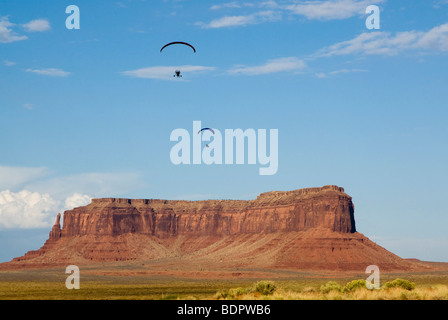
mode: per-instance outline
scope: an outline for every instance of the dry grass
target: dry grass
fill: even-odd
[[[328,291],[323,288],[307,287],[298,291],[288,290],[278,287],[271,295],[263,295],[250,288],[241,288],[228,290],[227,292],[219,292],[215,297],[219,299],[244,300],[264,299],[267,300],[448,300],[448,286],[440,284],[436,285],[416,286],[414,290],[409,290],[401,288],[387,288],[383,287],[379,289],[358,288],[352,291],[347,291],[335,289]]]
[[[162,300],[194,300],[198,299],[209,300],[218,299],[241,300],[265,299],[286,300],[448,300],[448,276],[447,272],[427,274],[386,274],[382,277],[381,290],[369,290],[363,286],[348,290],[344,290],[347,283],[353,282],[354,277],[334,278],[326,278],[317,276],[313,278],[308,275],[272,281],[273,287],[250,279],[217,280],[160,278],[133,276],[112,277],[106,276],[93,276],[85,275],[81,277],[81,290],[68,290],[65,286],[66,275],[58,270],[52,270],[45,273],[40,271],[6,272],[0,272],[0,300],[51,299],[62,300],[66,299],[73,300],[121,300],[125,299],[134,300],[143,299]],[[392,281],[397,278],[408,279],[416,284],[414,289],[408,290],[401,288],[386,288],[386,283]]]
[[[122,299],[137,300],[141,299],[162,300],[192,300],[201,299],[210,300],[214,299],[247,300],[267,299],[272,300],[448,300],[448,286],[442,285],[417,286],[412,291],[400,288],[382,288],[378,290],[373,289],[359,288],[351,292],[344,292],[335,290],[324,293],[317,287],[305,287],[299,290],[290,290],[277,285],[275,291],[271,294],[263,294],[254,290],[254,286],[241,286],[222,289],[222,283],[182,283],[174,281],[163,285],[109,284],[98,282],[84,282],[80,290],[67,290],[64,285],[53,282],[0,282],[0,300],[12,299],[17,300],[31,299],[36,300],[42,299],[71,300],[111,300]]]

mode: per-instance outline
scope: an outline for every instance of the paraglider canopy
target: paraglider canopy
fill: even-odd
[[[177,41],[173,42],[172,42],[165,45],[160,49],[160,53],[161,52],[167,47],[175,44],[179,44],[188,46],[192,48],[195,53],[196,53],[196,49],[190,44],[185,42]]]
[[[214,130],[210,128],[202,128],[202,129],[198,131],[198,134],[202,132],[203,131],[208,130],[212,132],[214,134],[215,134]]]
[[[213,133],[214,134],[215,134],[214,130],[210,128],[202,128],[202,129],[198,131],[198,135],[199,134],[203,131],[206,131],[207,130]],[[209,146],[210,145],[206,144],[206,147],[209,148]]]
[[[160,53],[167,47],[171,46],[172,45],[183,45],[189,47],[196,53],[196,49],[190,44],[186,42],[178,41],[174,41],[176,42],[171,42],[167,44],[166,44],[160,49]],[[175,70],[173,77],[180,78],[182,78],[181,72],[178,68],[177,70]]]

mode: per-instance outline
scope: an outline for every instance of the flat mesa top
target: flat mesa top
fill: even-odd
[[[104,198],[92,199],[92,203],[89,205],[100,206],[106,206],[110,205],[119,206],[129,206],[129,205],[138,207],[143,206],[151,206],[176,207],[180,205],[185,207],[201,205],[204,206],[219,206],[232,207],[236,209],[256,205],[285,204],[293,200],[304,199],[322,194],[326,194],[329,192],[349,197],[345,192],[343,188],[333,185],[326,186],[313,188],[306,188],[289,191],[274,191],[262,193],[254,200],[197,200],[193,201],[183,200],[144,199],[109,198]]]

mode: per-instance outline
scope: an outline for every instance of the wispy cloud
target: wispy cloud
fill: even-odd
[[[367,70],[361,69],[339,69],[341,70],[337,70],[325,73],[318,73],[315,75],[319,78],[327,78],[331,76],[335,76],[339,74],[357,73],[362,72],[367,72]]]
[[[185,66],[176,67],[172,66],[157,66],[132,70],[121,72],[121,74],[127,76],[135,78],[157,79],[166,80],[172,80],[174,79],[173,75],[175,70],[178,69],[184,74],[188,73],[193,74],[205,72],[209,72],[215,70],[215,67],[185,65]]]
[[[237,1],[234,1],[230,2],[214,5],[209,8],[212,10],[231,9],[241,8],[246,7],[254,7],[255,5],[254,3],[244,2],[244,3]]]
[[[123,8],[127,8],[127,6],[122,2],[115,2],[116,7]]]
[[[295,16],[302,16],[309,20],[337,20],[350,18],[357,15],[365,15],[365,10],[369,5],[382,3],[387,0],[332,0],[310,1],[296,1],[292,0],[279,2],[272,0],[267,1],[254,2],[245,2],[235,1],[214,5],[209,8],[214,11],[227,9],[228,10],[242,10],[246,11],[251,10],[257,12],[249,13],[242,15],[229,15],[212,20],[208,23],[198,22],[195,24],[203,28],[218,28],[244,26],[258,24],[268,22],[280,21],[284,15]]]
[[[9,189],[14,189],[23,187],[25,183],[28,183],[41,178],[49,175],[50,171],[44,167],[21,167],[1,166],[0,164],[0,190]]]
[[[293,14],[305,16],[308,20],[335,20],[351,18],[356,15],[363,15],[367,6],[384,2],[384,0],[364,0],[360,1],[356,0],[331,0],[327,1],[304,1],[297,3],[282,6]]]
[[[10,43],[25,40],[29,37],[25,36],[18,35],[10,28],[16,25],[15,24],[11,23],[8,18],[9,17],[1,17],[0,20],[0,43]]]
[[[438,9],[443,6],[448,5],[448,0],[438,0],[434,2],[433,5],[434,8]]]
[[[26,109],[30,110],[34,109],[34,105],[29,103],[25,103],[24,105],[23,103],[23,107]]]
[[[12,66],[16,65],[16,63],[8,60],[4,60],[3,62],[5,66],[11,67]]]
[[[17,25],[11,22],[10,22],[8,17],[0,17],[0,43],[10,43],[25,40],[29,38],[24,35],[19,35],[12,29]],[[42,32],[47,31],[51,29],[50,23],[45,19],[37,19],[29,22],[20,26],[27,32]]]
[[[45,19],[35,19],[37,20],[33,20],[21,26],[28,32],[42,32],[50,30],[51,28],[49,21]]]
[[[141,174],[137,172],[92,172],[88,173],[82,173],[70,175],[55,175],[35,180],[24,185],[22,189],[36,191],[42,193],[47,193],[56,199],[61,200],[65,199],[75,193],[86,194],[96,197],[108,197],[119,196],[146,187],[141,180]]]
[[[51,68],[48,68],[44,69],[26,69],[26,72],[28,72],[46,76],[57,77],[66,77],[70,75],[72,73],[62,70],[63,69]]]
[[[92,172],[67,175],[61,175],[45,167],[22,167],[0,166],[0,190],[10,190],[14,192],[25,189],[42,193],[48,193],[59,199],[65,198],[75,193],[90,194],[94,196],[108,196],[125,193],[143,187],[143,185],[140,179],[141,175],[137,172]]]
[[[248,2],[234,1],[220,4],[214,5],[209,8],[212,10],[232,9],[249,8],[275,8],[279,7],[279,6],[276,1],[270,0],[265,1]]]
[[[443,52],[448,52],[448,23],[435,27],[427,32],[419,31],[415,31],[399,32],[394,34],[387,32],[381,32],[363,33],[351,40],[340,42],[325,48],[319,51],[315,56],[322,57],[328,57],[333,56],[354,54],[377,55],[387,55],[391,56],[396,55],[406,50],[432,51]]]
[[[287,57],[283,58],[269,60],[264,64],[256,66],[236,66],[227,71],[229,74],[240,75],[259,75],[275,73],[280,72],[299,72],[306,68],[306,63],[302,60],[295,57]]]
[[[207,29],[221,28],[228,27],[244,26],[258,24],[266,22],[272,22],[276,21],[281,20],[281,13],[271,10],[266,11],[262,11],[247,15],[230,16],[226,16],[219,18],[215,19],[208,23],[199,22],[195,23],[202,28]]]

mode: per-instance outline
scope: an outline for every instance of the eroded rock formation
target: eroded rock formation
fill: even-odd
[[[317,227],[322,227],[334,231],[344,233],[355,233],[354,211],[351,197],[345,194],[343,189],[335,186],[326,186],[322,188],[314,188],[285,192],[270,192],[261,194],[256,200],[248,201],[217,200],[197,201],[140,200],[111,198],[103,199],[93,199],[91,205],[64,212],[64,227],[60,236],[67,237],[85,235],[103,235],[114,236],[130,233],[146,234],[160,238],[175,237],[181,235],[208,236],[212,235],[219,236],[241,234],[301,231]]]
[[[311,188],[282,192],[278,191],[262,193],[255,200],[247,201],[221,200],[193,201],[180,201],[145,199],[134,200],[113,198],[93,199],[89,205],[65,211],[61,230],[59,213],[47,241],[41,249],[29,252],[22,257],[16,258],[10,263],[24,265],[83,263],[106,261],[144,261],[151,263],[161,261],[184,269],[190,263],[211,268],[246,268],[344,270],[361,270],[371,264],[381,265],[386,270],[408,270],[416,267],[413,263],[400,258],[374,243],[356,231],[352,198],[344,192],[343,188],[335,186],[325,186],[320,188]]]

